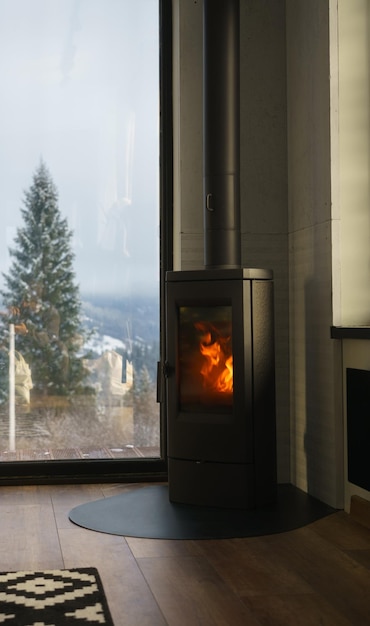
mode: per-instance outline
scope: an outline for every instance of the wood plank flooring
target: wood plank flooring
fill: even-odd
[[[115,626],[355,626],[370,626],[370,530],[342,511],[309,525],[287,533],[253,538],[211,541],[170,541],[130,538],[98,533],[80,528],[69,521],[68,512],[74,507],[85,502],[115,495],[134,485],[64,485],[48,486],[0,487],[0,571],[88,566],[97,566],[102,578]]]

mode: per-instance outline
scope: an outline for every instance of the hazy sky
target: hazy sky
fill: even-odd
[[[20,213],[24,191],[31,185],[33,174],[42,157],[59,192],[59,207],[74,232],[75,268],[81,291],[128,293],[135,291],[153,292],[158,286],[159,220],[158,216],[159,136],[159,85],[158,0],[0,0],[0,66],[1,86],[0,109],[0,270],[5,272],[9,264],[8,248],[12,243],[16,228],[22,224]]]

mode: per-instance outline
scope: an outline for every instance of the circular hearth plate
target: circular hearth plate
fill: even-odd
[[[285,532],[306,525],[335,512],[335,510],[291,485],[278,485],[278,501],[274,505],[257,510],[239,510],[202,507],[169,502],[168,485],[154,485],[142,487],[135,485],[121,494],[77,506],[69,513],[69,519],[76,524],[85,528],[100,532],[124,536],[159,539],[215,539],[247,537]]]

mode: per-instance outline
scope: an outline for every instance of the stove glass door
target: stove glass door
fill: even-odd
[[[179,330],[178,335],[179,347],[179,392],[180,410],[186,412],[214,410],[229,412],[233,404],[233,364],[232,341],[232,306],[185,306],[179,307]]]

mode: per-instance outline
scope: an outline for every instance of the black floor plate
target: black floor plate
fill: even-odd
[[[285,532],[306,525],[335,512],[335,510],[291,485],[279,485],[277,504],[258,510],[246,511],[175,504],[169,501],[167,485],[154,485],[145,487],[133,486],[122,494],[77,506],[69,513],[69,519],[76,524],[88,529],[105,533],[124,536],[159,539],[214,539],[247,537]]]

